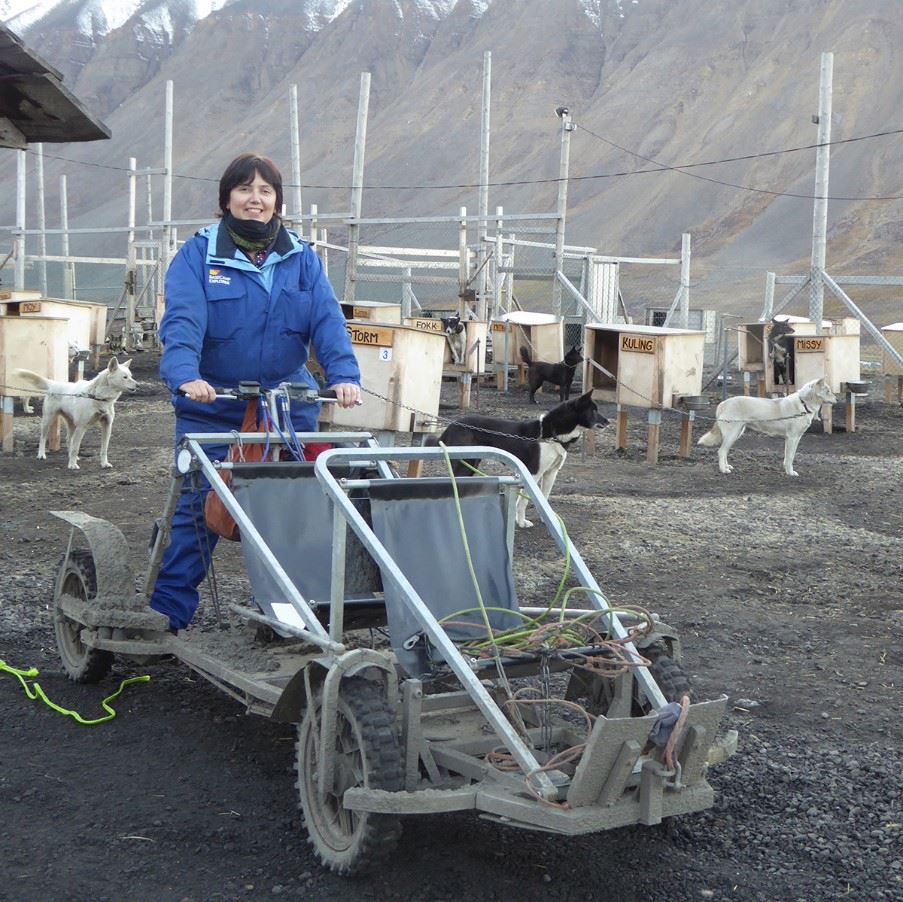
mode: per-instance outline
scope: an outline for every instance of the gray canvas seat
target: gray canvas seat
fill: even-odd
[[[446,629],[453,640],[485,636],[485,626],[464,543],[450,478],[372,479],[367,489],[352,490],[349,499],[386,549],[390,560],[401,571],[436,619],[457,615]],[[308,602],[315,602],[320,617],[328,615],[332,560],[332,507],[314,474],[314,463],[269,462],[234,465],[231,485],[235,496],[284,570]],[[441,656],[425,639],[422,626],[386,564],[378,565],[349,528],[347,536],[345,586],[346,628],[353,628],[369,617],[367,624],[388,622],[390,641],[400,663],[411,676],[424,676]],[[505,501],[497,478],[483,477],[458,480],[458,494],[473,568],[484,606],[499,609],[488,614],[493,630],[512,628],[521,621],[509,612],[518,610],[511,560],[506,541]],[[272,603],[284,600],[263,559],[249,543],[241,543],[256,602],[272,617]],[[357,475],[344,464],[330,469],[338,477]]]
[[[486,635],[478,599],[466,553],[450,478],[383,479],[372,483],[368,492],[373,529],[393,560],[437,620],[464,611],[470,612],[453,617],[455,623],[473,624],[473,628],[465,625],[448,625],[447,632],[453,640]],[[457,482],[463,521],[476,580],[485,606],[516,611],[518,606],[510,555],[506,540],[505,502],[497,478],[470,477]],[[411,676],[421,676],[430,671],[432,661],[441,658],[423,637],[421,625],[385,569],[382,573],[391,642],[400,663]],[[492,629],[505,629],[517,626],[521,619],[504,611],[489,612]]]

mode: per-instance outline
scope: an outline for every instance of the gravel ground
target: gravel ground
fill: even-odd
[[[37,666],[40,684],[54,701],[92,717],[121,678],[147,673],[153,678],[113,702],[119,716],[105,725],[83,727],[28,699],[12,676],[0,674],[0,900],[227,900],[272,898],[441,900],[446,899],[715,899],[768,900],[903,899],[903,794],[901,768],[903,446],[899,440],[903,409],[882,402],[880,385],[859,405],[857,432],[823,435],[816,426],[800,443],[797,480],[782,476],[780,445],[764,437],[744,436],[732,453],[733,475],[718,474],[714,449],[694,448],[691,459],[677,457],[677,420],[666,416],[658,467],[645,464],[645,423],[636,416],[626,451],[613,450],[610,429],[598,435],[595,451],[570,454],[552,498],[574,541],[612,603],[643,603],[680,631],[697,699],[729,695],[727,726],[740,731],[740,751],[709,774],[717,796],[713,809],[650,828],[634,827],[572,839],[506,828],[470,815],[406,818],[400,847],[379,872],[361,879],[342,879],[319,869],[304,840],[294,784],[293,728],[246,715],[242,707],[179,665],[116,663],[112,677],[97,686],[75,686],[65,678],[54,647],[50,603],[67,531],[47,512],[75,508],[109,519],[124,530],[140,574],[151,522],[163,505],[172,421],[169,404],[155,377],[155,355],[143,354],[134,362],[143,390],[119,404],[110,455],[114,470],[97,468],[97,434],[88,433],[81,471],[68,472],[62,453],[35,461],[38,418],[15,418],[16,452],[0,457],[0,658],[15,667]],[[537,528],[517,534],[518,583],[540,598],[553,590],[561,573],[547,538]],[[474,394],[475,409],[518,417],[535,416],[522,388],[503,396],[485,384]],[[234,547],[218,553],[224,597],[245,592]],[[193,630],[213,629],[213,613],[207,603]],[[446,385],[442,416],[453,417],[454,385]],[[540,410],[552,406],[552,397],[540,395]]]

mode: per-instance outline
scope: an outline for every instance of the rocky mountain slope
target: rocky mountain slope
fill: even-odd
[[[365,216],[456,214],[460,205],[477,210],[483,53],[492,52],[492,125],[490,209],[547,213],[555,211],[560,140],[556,106],[567,105],[577,126],[571,141],[567,240],[626,255],[673,254],[684,230],[693,235],[694,266],[751,272],[804,270],[809,265],[815,150],[769,153],[815,144],[820,55],[834,52],[833,139],[839,142],[899,128],[903,81],[894,50],[903,38],[897,0],[749,0],[723,6],[703,0],[258,0],[166,0],[113,5],[131,15],[113,23],[100,0],[27,3],[32,18],[9,15],[24,4],[6,0],[0,11],[11,25],[21,22],[27,43],[67,75],[66,84],[113,129],[113,140],[82,146],[46,147],[47,210],[54,211],[57,174],[68,172],[73,224],[124,223],[127,158],[136,156],[139,167],[162,165],[164,82],[175,83],[175,218],[208,217],[213,209],[215,182],[225,162],[240,149],[258,148],[290,167],[289,89],[299,86],[303,203],[332,211],[348,210],[360,72],[372,72],[364,201]],[[903,135],[892,134],[839,144],[832,151],[828,258],[835,273],[885,273],[903,270],[898,249],[903,232]],[[0,223],[13,222],[14,154],[0,152]],[[686,169],[680,166],[762,153],[766,156]]]

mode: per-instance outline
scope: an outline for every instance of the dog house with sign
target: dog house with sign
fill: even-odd
[[[537,313],[526,311],[514,311],[492,322],[491,327],[493,351],[493,359],[500,364],[519,365],[523,362],[520,355],[520,346],[526,346],[532,359],[553,363],[559,363],[563,357],[563,321],[551,314]]]
[[[779,374],[768,355],[768,339],[773,327],[772,322],[759,322],[740,325],[738,333],[738,347],[739,367],[741,371],[758,374],[760,395],[796,390],[810,380],[825,377],[833,392],[845,392],[847,383],[858,383],[860,376],[860,324],[858,319],[849,317],[836,322],[824,320],[820,331],[811,320],[800,317],[776,317],[790,326],[792,330],[787,346],[788,351],[787,370],[789,382],[785,387],[779,380]]]
[[[462,373],[477,375],[486,373],[486,349],[488,324],[475,320],[465,320],[465,360],[459,364],[454,363],[451,347],[447,340],[444,358],[444,370],[448,373]],[[440,334],[445,338],[445,328],[441,318],[406,318],[403,324],[413,328]]]
[[[437,425],[445,343],[445,334],[401,325],[371,324],[349,321],[347,326],[361,371],[363,405],[353,408],[342,408],[335,404],[322,404],[320,423],[337,429],[360,428],[382,433],[420,433],[435,432]]]
[[[885,381],[885,400],[889,403],[900,400],[903,396],[903,368],[898,361],[885,350],[883,350],[882,361],[882,374],[888,377]],[[903,322],[896,322],[881,328],[881,333],[891,346],[899,354],[903,357]]]
[[[365,321],[375,323],[383,323],[396,325],[401,323],[401,305],[397,303],[358,300],[353,302],[341,302],[341,307],[346,320]]]
[[[20,368],[29,369],[49,379],[68,382],[68,320],[60,317],[6,315],[0,317],[0,383],[3,387],[0,391],[0,434],[3,452],[13,451],[13,397],[32,397],[35,389],[26,388],[15,374],[15,370]]]
[[[583,383],[585,389],[592,389],[594,399],[615,403],[619,406],[615,439],[617,448],[626,448],[627,407],[647,409],[649,422],[647,458],[652,463],[657,461],[662,409],[680,409],[683,416],[680,445],[681,456],[689,456],[690,441],[695,404],[701,394],[705,335],[703,331],[651,326],[608,324],[588,324],[584,331],[584,360]]]

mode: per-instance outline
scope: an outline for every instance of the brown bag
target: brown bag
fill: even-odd
[[[209,529],[221,537],[234,541],[240,541],[239,527],[215,491],[211,489],[206,495],[204,512],[206,523]],[[249,462],[262,461],[265,447],[265,443],[254,443],[243,446],[239,444],[231,445],[226,460],[231,462],[244,461]],[[258,432],[257,416],[258,399],[248,401],[240,429],[241,433]],[[231,481],[231,471],[224,471],[221,475],[228,487]]]

